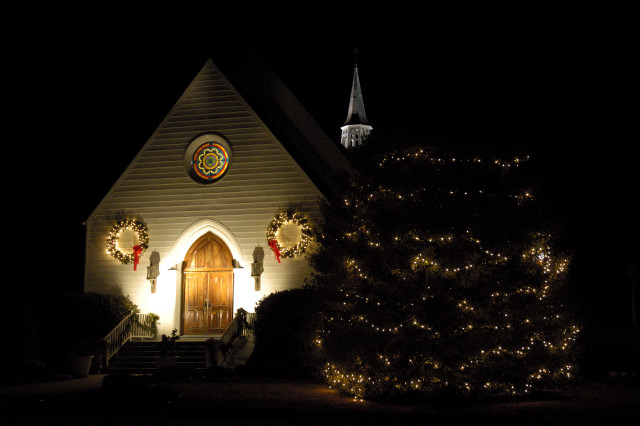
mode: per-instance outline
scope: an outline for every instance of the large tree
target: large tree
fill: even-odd
[[[450,392],[469,396],[503,394],[519,395],[569,379],[575,374],[571,359],[578,330],[562,302],[570,256],[557,248],[557,231],[534,190],[535,178],[528,157],[500,158],[471,156],[459,157],[420,147],[382,154],[359,169],[359,177],[347,186],[343,197],[324,204],[325,219],[320,237],[322,245],[312,258],[318,284],[328,291],[330,301],[315,339],[326,382],[357,397],[369,398],[411,394],[426,396]]]

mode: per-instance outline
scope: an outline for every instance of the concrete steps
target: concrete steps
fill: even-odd
[[[125,344],[109,362],[109,374],[152,374],[158,370],[156,359],[160,354],[157,341],[130,341]],[[182,339],[176,342],[177,352],[177,368],[183,370],[203,370],[207,368],[205,343],[203,339],[190,341]],[[255,345],[255,337],[251,334],[239,339],[231,354],[227,358],[222,366],[226,368],[234,368],[245,364],[253,352]]]
[[[152,374],[157,370],[156,359],[160,354],[158,346],[158,342],[152,341],[135,342],[131,341],[126,343],[119,351],[117,355],[110,360],[109,369],[109,374]],[[190,369],[194,370],[206,368],[206,352],[204,341],[184,341],[186,342],[176,341],[178,359],[177,364],[177,368],[186,370]]]

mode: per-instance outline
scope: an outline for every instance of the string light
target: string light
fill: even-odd
[[[136,235],[137,239],[137,243],[142,249],[139,253],[139,257],[148,249],[149,243],[148,229],[146,223],[140,218],[119,218],[109,232],[106,239],[106,252],[122,263],[127,264],[134,262],[135,255],[133,251],[123,252],[118,245],[119,238],[122,231],[127,229],[133,231]]]
[[[312,240],[313,233],[308,220],[303,214],[290,208],[276,214],[266,230],[267,241],[275,241],[281,257],[286,258],[291,258],[300,256],[305,252]],[[300,239],[293,247],[283,247],[277,239],[276,236],[281,227],[287,224],[295,224],[300,230]]]
[[[553,251],[552,235],[545,233],[511,235],[507,240],[484,231],[482,225],[468,221],[461,230],[418,221],[419,225],[394,223],[394,212],[415,212],[422,208],[437,212],[439,202],[465,207],[479,200],[492,203],[497,198],[488,182],[467,182],[468,187],[454,187],[453,182],[414,182],[393,188],[393,179],[377,181],[373,178],[354,186],[353,192],[342,197],[341,211],[347,213],[346,226],[336,238],[347,247],[342,266],[345,274],[338,306],[316,338],[316,347],[326,349],[336,342],[324,344],[338,335],[338,342],[348,342],[348,338],[370,343],[357,357],[329,357],[322,371],[329,385],[361,399],[382,390],[430,392],[445,389],[452,389],[463,394],[527,394],[548,380],[569,379],[575,375],[575,367],[566,362],[566,356],[574,346],[581,329],[576,325],[566,325],[566,320],[552,300],[569,267],[569,257]],[[391,153],[382,157],[378,163],[380,173],[414,163],[418,167],[433,165],[435,172],[450,167],[492,170],[496,177],[523,165],[530,157],[515,157],[508,161],[493,158],[436,156],[422,149]],[[499,201],[515,211],[534,199],[533,190],[504,190]],[[497,365],[512,365],[512,370],[494,374]],[[377,223],[381,210],[387,222]],[[435,205],[425,203],[435,198]]]

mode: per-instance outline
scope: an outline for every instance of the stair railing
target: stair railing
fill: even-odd
[[[98,347],[98,357],[101,358],[101,367],[103,371],[107,370],[109,361],[126,342],[130,340],[133,321],[134,311],[131,311],[126,317],[107,334],[104,338],[100,339]]]
[[[239,308],[234,318],[218,341],[210,341],[207,347],[209,352],[208,359],[213,359],[212,365],[219,365],[225,361],[231,354],[236,343],[240,337],[247,336],[253,332],[254,319],[255,317],[253,313],[249,313],[242,308]]]
[[[155,338],[153,323],[156,318],[148,314],[140,314],[132,311],[103,338],[99,340],[96,356],[100,361],[102,371],[107,371],[108,367],[109,361],[119,350],[123,346],[134,337],[151,338]]]
[[[138,313],[137,316],[133,322],[133,325],[131,338],[144,338],[142,339],[150,338],[155,339],[157,336],[157,331],[154,324],[158,317],[153,314],[142,314]]]
[[[255,313],[248,313],[247,311],[246,316],[246,323],[249,327],[243,327],[243,335],[245,336],[249,336],[247,335],[252,334],[255,326]]]

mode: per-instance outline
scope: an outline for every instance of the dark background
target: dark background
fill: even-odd
[[[3,181],[3,231],[10,287],[39,286],[48,290],[81,291],[84,265],[84,223],[209,57],[230,78],[248,53],[257,49],[336,143],[346,114],[354,62],[354,48],[359,49],[358,62],[366,110],[378,141],[476,147],[480,150],[500,152],[522,150],[549,164],[541,184],[552,196],[557,216],[566,224],[568,237],[575,249],[571,284],[587,318],[609,330],[631,325],[631,291],[628,271],[638,239],[637,134],[638,101],[637,28],[628,11],[605,7],[592,10],[577,9],[475,10],[423,13],[407,10],[367,14],[329,13],[322,18],[309,11],[296,22],[284,17],[247,17],[223,19],[218,15],[134,17],[94,16],[0,16],[1,94]]]

